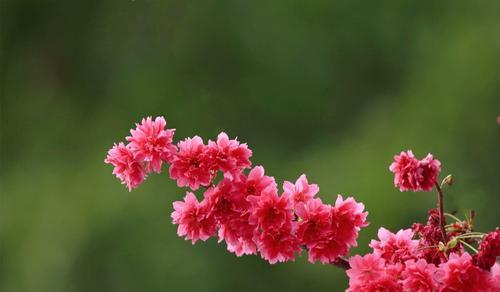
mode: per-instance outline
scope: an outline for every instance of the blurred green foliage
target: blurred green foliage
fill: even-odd
[[[470,207],[477,211],[477,229],[489,230],[499,225],[500,165],[500,126],[494,121],[500,113],[500,1],[161,1],[157,0],[63,1],[5,0],[1,2],[1,120],[0,291],[340,291],[347,286],[347,277],[333,266],[309,265],[304,255],[295,263],[271,265],[256,257],[237,258],[214,240],[194,246],[178,237],[170,221],[171,203],[184,195],[164,173],[150,176],[145,184],[131,194],[111,175],[111,168],[103,163],[107,149],[127,135],[128,129],[144,115],[165,115],[170,126],[177,129],[177,139],[197,134],[212,139],[222,130],[249,143],[254,152],[254,164],[261,164],[280,181],[307,173],[310,180],[320,184],[322,198],[331,202],[337,193],[353,195],[367,206],[371,226],[362,231],[357,252],[366,252],[368,243],[381,225],[396,230],[426,219],[426,210],[435,205],[434,193],[401,193],[393,187],[388,167],[393,155],[410,147],[420,158],[431,151],[443,162],[443,176],[452,172],[457,182],[446,194],[446,208],[462,213]]]

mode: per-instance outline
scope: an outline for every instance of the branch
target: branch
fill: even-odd
[[[350,265],[348,261],[344,258],[340,257],[338,257],[335,261],[331,263],[333,265],[344,270],[346,270],[350,269]]]

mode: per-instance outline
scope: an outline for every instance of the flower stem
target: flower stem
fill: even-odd
[[[457,221],[458,222],[462,222],[462,220],[461,220],[452,214],[448,213],[445,213],[445,216],[447,216]]]
[[[441,231],[443,238],[443,242],[447,243],[447,237],[445,229],[445,225],[446,223],[444,214],[444,210],[443,201],[444,201],[443,197],[443,193],[438,183],[436,181],[435,185],[438,192],[439,210],[439,223]]]
[[[478,250],[469,244],[462,240],[459,240],[461,243],[468,247],[477,254],[478,252],[479,254]]]
[[[461,236],[457,236],[456,238],[461,239],[467,239],[478,238],[482,238],[485,236],[483,235],[459,235]]]
[[[481,236],[487,235],[487,233],[479,232],[468,232],[463,235],[473,235],[471,234],[479,235],[483,235]]]

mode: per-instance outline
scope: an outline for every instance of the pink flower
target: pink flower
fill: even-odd
[[[293,214],[291,210],[292,202],[288,196],[278,196],[277,191],[272,185],[263,190],[260,196],[249,196],[248,199],[252,204],[252,212],[249,218],[249,222],[254,225],[265,231],[281,229],[284,225],[291,223]]]
[[[323,238],[319,238],[313,247],[308,249],[308,261],[311,263],[315,263],[317,260],[323,264],[328,264],[332,263],[340,256],[347,254],[349,246],[339,240],[335,239],[331,230],[328,230],[328,236]]]
[[[131,136],[126,137],[127,140],[131,149],[143,157],[146,164],[146,171],[149,172],[154,171],[158,173],[160,172],[163,161],[171,161],[172,155],[176,152],[176,147],[172,143],[175,129],[171,129],[165,130],[166,122],[163,117],[158,117],[153,121],[151,117],[147,117],[146,119],[142,119],[142,124],[136,124],[136,129],[131,130]]]
[[[238,184],[241,191],[246,196],[260,196],[263,190],[269,187],[276,189],[277,187],[276,183],[273,177],[267,176],[265,174],[265,169],[261,166],[257,166],[250,170],[248,177],[241,173],[235,180]]]
[[[256,227],[248,222],[249,213],[241,213],[241,215],[237,217],[232,217],[228,220],[225,220],[224,223],[221,223],[219,231],[219,242],[223,240],[226,242],[228,251],[235,253],[238,257],[244,254],[256,254],[257,250],[257,246],[254,240],[255,235],[257,234]]]
[[[201,184],[201,186],[208,186],[212,179],[212,175],[210,171],[210,162],[206,152],[207,148],[203,143],[203,141],[200,137],[196,136],[195,137],[186,139],[178,143],[179,150],[173,159],[169,169],[171,179],[177,180],[177,185],[180,187],[188,186],[193,190],[197,190]]]
[[[434,264],[428,264],[423,258],[418,260],[409,260],[405,262],[405,269],[402,274],[403,280],[402,279],[403,290],[409,292],[417,291],[418,292],[430,292],[437,291],[438,284],[435,280],[435,274],[437,269]]]
[[[379,241],[372,240],[369,246],[373,248],[374,254],[378,255],[390,263],[404,262],[407,260],[415,258],[419,242],[418,240],[413,240],[414,232],[410,229],[400,230],[395,234],[382,227],[379,229],[378,234]]]
[[[423,191],[431,191],[437,182],[438,175],[441,169],[440,166],[441,164],[439,160],[433,158],[433,154],[428,154],[425,158],[419,161],[418,168],[418,181],[419,189]]]
[[[491,268],[490,285],[491,286],[489,292],[496,292],[500,291],[500,263],[496,262]]]
[[[407,152],[402,152],[398,155],[394,156],[394,161],[388,169],[395,174],[394,181],[394,185],[400,189],[400,191],[406,191],[410,190],[415,191],[431,191],[435,184],[436,184],[438,175],[440,171],[440,162],[437,160],[430,154],[420,161],[415,158],[412,151],[408,150]]]
[[[346,272],[349,278],[349,284],[350,288],[360,286],[365,283],[374,281],[384,276],[385,272],[385,261],[377,255],[373,254],[367,254],[363,256],[356,255],[350,258],[349,261],[350,268]]]
[[[402,152],[398,155],[394,156],[394,162],[389,166],[390,171],[395,174],[394,181],[394,185],[400,189],[400,191],[414,190],[415,192],[417,189],[417,177],[418,160],[414,156],[412,151],[408,150],[407,152]]]
[[[259,235],[259,250],[261,254],[262,258],[269,261],[269,263],[274,264],[278,262],[284,262],[290,260],[294,260],[295,256],[295,253],[301,251],[297,238],[292,234],[293,226],[291,222],[290,223],[278,229],[274,229],[266,230]]]
[[[346,271],[349,278],[349,287],[346,291],[353,292],[362,292],[369,291],[367,292],[392,291],[402,291],[402,287],[398,282],[398,276],[393,274],[393,271],[400,269],[392,266],[393,265],[386,266],[384,260],[375,254],[368,254],[364,256],[355,255],[349,259],[350,269]]]
[[[439,265],[439,269],[436,275],[441,285],[440,292],[462,291],[475,292],[486,291],[490,288],[488,272],[481,269],[473,265],[471,256],[467,253],[463,253],[461,256],[454,253],[451,253],[447,262]]]
[[[253,152],[247,147],[246,143],[240,144],[237,139],[231,140],[228,137],[226,133],[223,132],[218,135],[216,142],[210,141],[208,143],[208,154],[213,165],[212,168],[215,170],[219,170],[223,171],[226,177],[231,178],[242,170],[251,166],[250,158]]]
[[[342,242],[344,246],[339,255],[343,255],[347,254],[349,248],[353,246],[358,246],[356,241],[360,228],[368,226],[366,219],[368,212],[363,212],[365,206],[361,203],[358,203],[351,197],[344,200],[341,195],[338,195],[334,206],[332,209],[332,223],[334,228],[335,238],[337,241]]]
[[[286,180],[283,185],[284,194],[291,197],[295,205],[300,202],[306,202],[310,200],[319,192],[319,188],[317,184],[309,184],[306,175],[302,174],[297,180],[294,184]]]
[[[307,246],[307,248],[312,249],[320,242],[328,239],[331,234],[331,205],[323,204],[320,198],[310,200],[305,203],[300,203],[296,205],[295,214],[301,219],[298,223],[298,228],[297,235],[301,244]]]
[[[485,270],[488,270],[495,264],[497,257],[500,257],[500,229],[496,229],[496,230],[489,233],[482,240],[479,246],[479,252],[476,258],[476,262],[478,266]]]
[[[199,203],[195,196],[192,192],[187,192],[184,201],[177,201],[173,203],[174,211],[171,215],[174,224],[179,224],[177,232],[179,236],[186,236],[186,240],[192,240],[193,245],[198,240],[204,241],[214,235],[216,230],[216,225],[213,216],[210,216],[211,211],[208,205],[203,202]]]
[[[142,183],[145,177],[145,173],[143,165],[143,158],[140,154],[133,151],[127,145],[126,147],[121,141],[119,144],[115,144],[108,152],[108,154],[104,162],[110,164],[114,166],[113,173],[122,183],[127,185],[129,191],[138,186]]]
[[[367,283],[365,286],[360,289],[351,289],[348,291],[370,292],[382,292],[380,291],[389,292],[399,292],[403,291],[401,286],[399,282],[398,283],[397,278],[396,278],[390,275],[385,275],[379,279],[372,282]]]
[[[246,254],[256,254],[256,245],[253,238],[256,231],[256,227],[250,224],[248,219],[249,215],[249,204],[246,199],[244,194],[240,192],[240,190],[234,182],[228,179],[223,179],[217,186],[208,188],[204,193],[205,199],[211,207],[213,215],[220,227],[219,232],[219,242],[225,240],[227,244],[227,249],[239,256]]]
[[[213,214],[219,225],[232,218],[241,216],[241,212],[248,208],[248,203],[242,193],[240,193],[233,182],[227,179],[222,179],[217,186],[208,188],[204,193],[205,200],[211,207]]]
[[[298,207],[299,213],[306,218],[304,223],[299,223],[299,230],[298,235],[301,240],[307,241],[309,257],[309,262],[314,262],[318,260],[324,264],[332,263],[340,256],[346,255],[350,247],[358,245],[356,241],[360,228],[369,225],[366,221],[367,213],[362,212],[364,208],[363,204],[356,203],[352,197],[344,200],[339,194],[334,207],[326,206],[330,211],[328,219],[328,225],[325,226],[324,209],[318,205],[320,201],[313,201],[308,207],[317,214],[311,214],[306,217],[304,213],[308,210],[302,210],[302,207]],[[314,234],[319,237],[313,239]],[[314,217],[314,221],[310,219]],[[317,222],[318,226],[315,226]]]

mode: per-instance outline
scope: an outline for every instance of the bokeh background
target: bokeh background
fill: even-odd
[[[278,180],[295,180],[302,172],[321,186],[321,198],[332,203],[337,193],[355,196],[369,210],[370,227],[362,231],[356,253],[364,253],[380,225],[395,230],[426,219],[426,210],[436,205],[435,193],[401,193],[394,188],[388,167],[394,154],[410,148],[421,158],[430,151],[443,162],[443,176],[452,172],[457,184],[446,192],[446,208],[462,214],[471,207],[477,211],[477,229],[487,231],[500,224],[500,127],[495,120],[500,114],[500,2],[496,1],[176,1],[145,0],[75,1],[3,0],[1,5],[1,46],[0,291],[340,291],[348,287],[345,274],[334,267],[308,264],[304,255],[294,263],[270,265],[256,256],[237,258],[214,240],[194,246],[178,237],[170,218],[171,204],[185,194],[165,173],[153,175],[138,189],[130,194],[111,174],[111,167],[102,162],[113,142],[123,140],[130,128],[144,116],[165,115],[169,126],[177,128],[176,139],[197,134],[209,139],[224,131],[248,143],[254,152],[253,163],[262,165]]]

